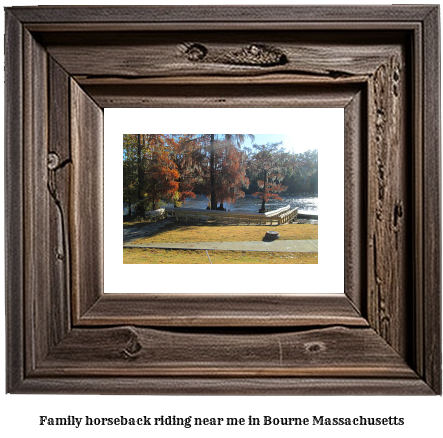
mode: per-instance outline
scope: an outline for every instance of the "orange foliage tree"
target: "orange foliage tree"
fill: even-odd
[[[124,201],[131,211],[131,205],[137,205],[137,213],[143,217],[146,208],[156,209],[160,201],[171,202],[178,205],[190,197],[195,197],[195,190],[205,193],[211,201],[211,209],[217,209],[218,201],[222,210],[224,202],[234,203],[238,198],[244,196],[243,187],[247,187],[249,182],[246,173],[247,162],[245,153],[241,148],[242,143],[248,134],[126,134],[124,138]]]
[[[150,206],[153,211],[157,208],[160,201],[170,202],[177,198],[179,186],[178,180],[180,176],[175,163],[172,159],[166,143],[167,139],[166,135],[153,135],[147,135],[147,146],[146,150],[147,158],[143,176],[144,198],[144,205]]]
[[[224,202],[235,203],[237,199],[246,196],[242,189],[249,186],[249,181],[246,175],[246,168],[247,162],[245,152],[235,145],[234,141],[229,138],[225,138],[221,143],[219,163],[219,167],[216,172],[216,198],[220,203],[219,209],[224,209]]]
[[[124,202],[128,207],[130,215],[132,212],[132,206],[136,206],[137,214],[143,217],[147,208],[155,210],[161,200],[170,201],[176,199],[178,190],[178,183],[179,173],[174,162],[170,157],[166,142],[167,136],[160,134],[125,134],[123,140],[123,185]]]
[[[201,161],[200,166],[200,189],[207,195],[210,200],[210,210],[216,210],[218,202],[222,203],[218,208],[223,209],[223,202],[229,202],[233,203],[240,197],[244,196],[244,192],[241,189],[248,186],[248,180],[246,176],[246,162],[245,155],[241,148],[241,146],[247,136],[253,138],[253,134],[201,134],[199,138],[199,142],[202,152],[200,156]]]
[[[173,135],[168,136],[169,153],[171,158],[174,162],[179,173],[178,183],[179,183],[177,200],[175,202],[176,207],[185,202],[187,198],[195,198],[194,190],[199,178],[202,157],[201,159],[200,142],[199,137],[194,134],[185,134]]]

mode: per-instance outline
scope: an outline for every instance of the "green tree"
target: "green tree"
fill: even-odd
[[[318,150],[310,150],[298,154],[294,154],[294,159],[297,163],[297,166],[292,169],[285,177],[284,184],[288,186],[288,193],[318,193]]]
[[[280,182],[283,180],[285,170],[294,167],[295,163],[292,156],[280,147],[281,143],[269,143],[265,145],[258,145],[254,144],[252,151],[250,151],[249,164],[251,171],[264,178],[257,180],[259,191],[252,195],[257,196],[263,201],[259,212],[264,213],[266,210],[266,203],[271,199],[283,200],[278,194],[288,189]]]
[[[138,202],[138,190],[137,153],[137,135],[131,134],[125,134],[123,137],[123,202],[128,208],[128,214],[132,216],[132,206]]]

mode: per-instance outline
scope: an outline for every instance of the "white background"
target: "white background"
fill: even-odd
[[[225,438],[227,433],[233,436],[248,436],[252,434],[261,438],[278,435],[282,437],[351,437],[372,438],[376,435],[382,438],[401,437],[416,437],[422,435],[441,436],[443,404],[442,397],[254,397],[130,396],[90,396],[42,395],[0,395],[0,434],[5,437],[25,436],[44,437],[95,437],[104,434],[107,438],[128,435],[139,437],[188,436],[205,438],[209,435],[215,438],[221,437]],[[71,427],[38,427],[38,415],[59,416],[75,415],[80,416],[137,416],[142,415],[153,416],[166,415],[189,416],[229,416],[246,417],[250,414],[257,417],[262,415],[281,416],[285,417],[321,415],[336,416],[356,416],[360,415],[373,416],[399,416],[405,418],[406,425],[402,427],[305,427],[301,428],[283,427],[237,428],[165,428],[161,429],[137,428],[132,429],[110,428],[75,429]],[[301,4],[337,3],[354,5],[357,1],[321,2],[311,2],[304,0]],[[0,366],[0,393],[4,391],[4,360]],[[28,1],[10,1],[2,4],[12,6],[36,4]],[[4,331],[4,317],[3,300],[1,299],[0,326]],[[242,4],[272,3],[258,0],[242,0]],[[3,334],[0,338],[0,356],[5,357]],[[279,0],[278,4],[296,4],[299,2]],[[389,4],[389,2],[365,1],[366,4]],[[2,279],[1,284],[4,284],[4,267],[2,262],[0,266]],[[93,2],[97,4],[114,4],[109,0]],[[0,187],[3,191],[3,175],[0,175]],[[147,3],[134,1],[130,4],[149,4]],[[3,233],[0,233],[0,243],[3,243]],[[0,220],[3,224],[3,210]],[[52,4],[62,4],[61,0]],[[233,0],[224,4],[234,4]],[[199,2],[186,2],[191,5]],[[155,2],[162,5],[167,2]],[[4,167],[0,164],[0,173]]]
[[[344,205],[343,156],[344,142],[344,110],[340,108],[204,108],[105,109],[105,164],[104,168],[105,180],[105,214],[104,218],[105,232],[105,293],[158,292],[170,293],[175,291],[170,287],[179,286],[182,293],[208,293],[208,285],[211,293],[226,293],[228,287],[230,293],[344,293],[344,226],[343,217]],[[122,142],[124,133],[150,133],[154,134],[199,133],[203,125],[208,132],[218,133],[225,132],[263,134],[290,134],[293,142],[311,149],[319,149],[319,263],[311,265],[175,265],[122,265],[121,217],[122,213]],[[322,282],[324,278],[334,279],[332,287],[324,288]],[[169,275],[172,268],[174,272],[174,282]],[[278,228],[265,228],[263,234],[268,230]]]

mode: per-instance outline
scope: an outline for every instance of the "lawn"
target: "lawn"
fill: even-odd
[[[123,229],[134,228],[132,227],[139,228],[143,227],[153,222],[151,219],[143,219],[140,218],[130,221],[123,222]]]
[[[290,224],[281,226],[233,225],[201,224],[190,225],[177,223],[171,223],[150,236],[136,240],[131,244],[158,243],[178,243],[262,241],[267,231],[273,230],[279,232],[281,240],[295,240],[318,239],[318,225],[308,224]],[[211,263],[217,264],[318,264],[318,253],[261,252],[257,251],[230,251],[212,250],[207,253],[203,250],[185,250],[124,248],[124,264],[207,264]]]
[[[161,229],[156,233],[144,238],[139,239],[131,243],[135,244],[154,243],[183,243],[206,242],[219,242],[262,241],[267,231],[271,230],[276,231],[280,234],[280,240],[295,240],[318,239],[318,225],[308,224],[289,224],[281,226],[233,225],[215,225],[207,224],[189,225],[173,223]]]
[[[277,252],[243,251],[228,251],[212,250],[207,252],[202,250],[181,250],[155,249],[123,248],[124,264],[211,264],[246,264],[318,264],[318,253],[299,253]]]

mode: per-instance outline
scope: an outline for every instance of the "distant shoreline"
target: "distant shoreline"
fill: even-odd
[[[266,203],[266,208],[270,210],[275,210],[287,204],[290,204],[292,208],[297,207],[299,212],[299,216],[303,214],[312,215],[318,215],[318,195],[308,195],[302,194],[298,196],[281,194],[283,200],[279,202],[272,200]],[[260,208],[261,203],[260,199],[247,194],[244,198],[239,198],[235,204],[231,204],[225,203],[224,206],[228,211],[245,210],[245,211],[258,212]],[[180,206],[183,208],[190,208],[205,209],[208,205],[208,198],[204,195],[199,194],[194,198],[189,198]],[[161,205],[164,208],[172,208],[174,204]],[[127,212],[125,205],[123,205],[124,213]]]

